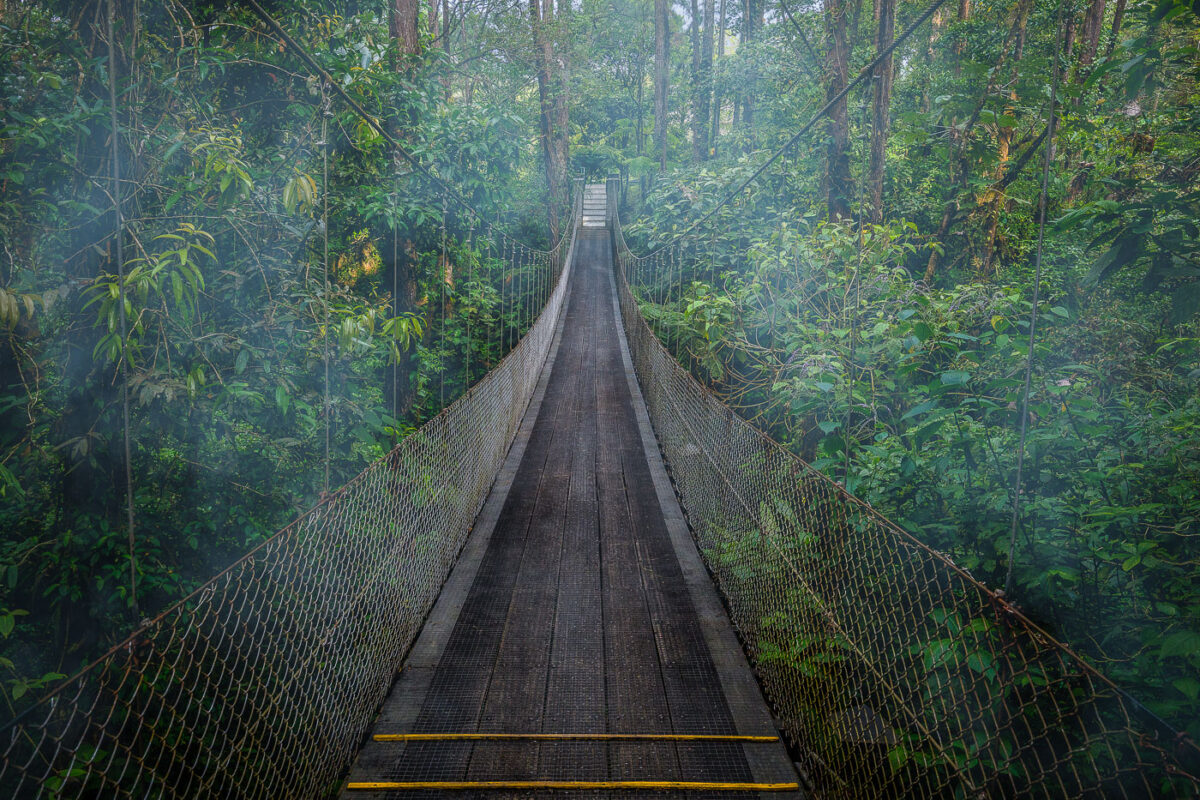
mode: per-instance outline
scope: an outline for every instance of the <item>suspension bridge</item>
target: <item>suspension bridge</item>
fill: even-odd
[[[642,317],[637,299],[684,257],[669,247],[643,259],[630,253],[621,231],[616,180],[577,193],[570,237],[533,259],[546,275],[545,305],[520,342],[494,370],[380,461],[55,691],[4,730],[0,787],[15,797],[512,797],[727,797],[1124,797],[1191,796],[1198,784],[1186,768],[1189,747],[1116,686],[998,596],[738,418],[670,357]]]
[[[523,334],[496,366],[454,402],[339,489],[0,728],[0,795],[21,798],[319,798],[496,797],[1131,798],[1200,796],[1197,748],[1007,600],[741,419],[672,358],[643,314],[643,305],[697,271],[701,224],[761,174],[942,4],[937,1],[733,193],[665,245],[638,256],[622,234],[619,179],[576,188],[565,236],[549,250],[532,250],[489,228],[488,255],[504,267],[501,291]],[[479,213],[414,158],[254,2],[249,3],[320,80],[324,127],[333,93],[418,173],[444,189],[442,244],[449,201]],[[122,183],[114,173],[113,193],[119,232]]]

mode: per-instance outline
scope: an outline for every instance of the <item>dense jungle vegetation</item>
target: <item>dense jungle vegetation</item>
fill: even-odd
[[[945,4],[812,131],[703,227],[678,279],[643,305],[679,358],[747,418],[1018,604],[1168,720],[1200,736],[1200,260],[1200,8],[1178,0],[960,1]],[[507,301],[497,253],[473,236],[476,225],[331,92],[249,9],[236,4],[124,0],[109,44],[103,2],[7,2],[0,6],[4,130],[0,142],[0,568],[0,667],[12,710],[239,556],[320,496],[352,475],[487,371],[532,311]],[[621,174],[627,181],[622,214],[633,250],[647,251],[693,223],[787,140],[928,6],[911,0],[720,0],[533,3],[279,0],[265,5],[337,81],[419,159],[527,245],[545,247],[559,236],[572,175]],[[1043,156],[1052,144],[1040,284],[1034,309]],[[1025,463],[1016,483],[1027,356],[1031,358]],[[117,261],[125,263],[126,345],[122,346]],[[126,461],[122,386],[128,384],[130,458]],[[1014,492],[1020,497],[1016,547],[1009,549]],[[330,348],[330,402],[325,404],[325,347]],[[125,201],[118,237],[114,184]]]

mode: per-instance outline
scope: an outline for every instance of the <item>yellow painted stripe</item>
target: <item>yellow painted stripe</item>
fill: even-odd
[[[797,783],[700,782],[684,781],[585,781],[534,780],[530,781],[424,781],[402,782],[384,781],[350,782],[346,788],[352,790],[426,790],[455,791],[488,789],[503,790],[679,790],[712,791],[796,791],[799,787]]]
[[[381,742],[495,740],[576,741],[630,741],[637,740],[670,742],[681,741],[779,742],[779,736],[668,734],[579,733],[573,734],[539,733],[509,733],[464,732],[452,733],[377,734],[373,736],[374,741]]]

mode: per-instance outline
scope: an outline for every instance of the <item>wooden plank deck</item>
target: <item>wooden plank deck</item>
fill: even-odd
[[[608,232],[591,228],[580,230],[568,299],[555,349],[507,464],[466,548],[376,723],[373,734],[637,734],[638,738],[371,740],[361,749],[349,782],[591,781],[583,789],[483,788],[473,785],[445,791],[343,789],[345,799],[420,797],[756,797],[767,793],[691,788],[656,791],[634,785],[609,789],[609,781],[704,782],[715,784],[791,784],[797,779],[782,745],[776,741],[648,738],[644,735],[775,736],[770,716],[687,533],[653,442],[616,317]],[[800,797],[798,792],[774,792],[770,797]]]

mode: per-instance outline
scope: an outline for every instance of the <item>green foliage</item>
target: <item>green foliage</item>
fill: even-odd
[[[1110,3],[1091,63],[1077,60],[1086,45],[1077,39],[1070,58],[1063,57],[1058,14],[1073,15],[1077,32],[1086,6],[1034,5],[1022,30],[1013,4],[975,6],[963,22],[944,18],[935,36],[924,30],[900,48],[891,105],[882,224],[825,221],[826,144],[819,135],[799,144],[678,249],[671,276],[649,276],[638,289],[646,316],[676,356],[744,415],[991,586],[1003,586],[1012,561],[1015,601],[1172,722],[1200,736],[1197,578],[1200,342],[1200,267],[1196,39],[1200,21],[1188,3],[1168,1],[1130,7],[1116,36]],[[626,231],[637,253],[660,246],[703,214],[823,103],[829,87],[753,64],[772,48],[786,47],[792,65],[808,57],[791,24],[781,19],[718,70],[728,99],[755,93],[754,125],[724,123],[717,159],[660,175]],[[1020,487],[1014,487],[1030,320],[1042,144],[1055,57],[1062,72],[1029,406],[1027,454]],[[848,97],[852,197],[868,201],[870,93]],[[820,41],[821,14],[792,8],[799,26]],[[1019,537],[1010,559],[1009,534],[1014,489],[1020,497]],[[864,13],[850,40],[869,43],[874,27]],[[855,44],[850,74],[869,57],[869,48]],[[909,742],[892,752],[896,765],[914,757]]]
[[[0,44],[7,55],[0,85],[5,113],[0,128],[0,492],[0,604],[28,611],[0,614],[0,654],[9,705],[21,707],[52,679],[107,648],[135,623],[125,513],[120,367],[128,370],[138,615],[150,616],[234,560],[312,503],[323,488],[325,430],[329,427],[331,484],[340,485],[484,373],[531,320],[534,297],[501,290],[503,255],[421,175],[399,160],[373,128],[335,99],[322,146],[322,92],[309,67],[264,35],[258,20],[240,7],[189,7],[163,0],[116,20],[118,117],[125,264],[117,265],[112,212],[108,51],[83,7],[37,2],[0,12]],[[481,94],[474,103],[446,95],[450,63],[438,48],[401,66],[393,56],[386,18],[370,5],[354,16],[328,16],[312,4],[284,3],[273,10],[347,93],[403,140],[411,153],[501,224],[527,216],[540,205],[530,124],[520,108]],[[324,360],[329,351],[328,417]],[[545,241],[536,223],[528,239]]]
[[[855,227],[821,223],[802,233],[789,225],[751,243],[743,269],[723,272],[720,291],[696,280],[676,304],[643,306],[679,358],[758,424],[987,583],[1003,586],[1009,562],[1008,541],[1018,432],[1017,418],[1031,305],[1021,287],[972,282],[940,290],[918,290],[901,266],[915,247],[912,225],[865,227],[860,255]],[[1152,327],[1137,334],[1129,324],[1144,313],[1144,299],[1105,293],[1074,313],[1063,295],[1043,293],[1031,397],[1029,451],[1023,483],[1022,530],[1014,560],[1019,602],[1032,614],[1086,647],[1117,678],[1175,719],[1188,716],[1198,700],[1189,676],[1199,665],[1192,635],[1197,623],[1191,536],[1200,517],[1194,486],[1200,474],[1200,410],[1195,393],[1200,342],[1195,336],[1156,338]],[[1123,342],[1125,357],[1117,356],[1109,342]]]

